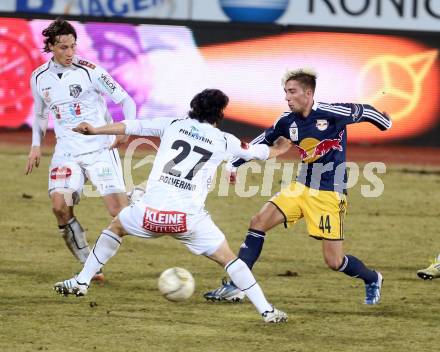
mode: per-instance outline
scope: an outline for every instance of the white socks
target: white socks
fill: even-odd
[[[259,312],[261,314],[267,311],[271,311],[272,307],[267,301],[261,288],[255,279],[252,273],[246,264],[241,260],[241,259],[237,258],[226,265],[225,269],[229,275],[233,282],[239,289],[243,291]]]
[[[78,275],[76,279],[80,283],[89,285],[92,278],[110,258],[114,256],[118,250],[120,246],[122,238],[117,235],[109,230],[104,230],[99,237],[96,242],[91,252],[86,261],[82,270]]]

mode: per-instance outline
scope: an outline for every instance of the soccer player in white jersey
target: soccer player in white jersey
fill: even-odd
[[[275,323],[287,321],[287,314],[272,307],[267,301],[259,285],[245,263],[233,254],[224,235],[213,222],[205,208],[205,202],[210,184],[217,168],[222,161],[234,156],[246,159],[258,159],[263,160],[286,152],[292,144],[283,137],[275,142],[273,148],[266,145],[244,145],[233,135],[222,132],[217,128],[223,117],[223,112],[228,103],[228,97],[218,89],[206,89],[192,99],[188,118],[175,120],[164,118],[126,121],[97,128],[85,123],[80,124],[74,131],[90,135],[111,134],[119,134],[161,137],[161,142],[147,184],[145,194],[142,199],[128,207],[124,208],[107,229],[102,232],[86,262],[84,268],[76,277],[55,284],[54,288],[59,294],[81,296],[86,294],[92,277],[117,251],[124,235],[129,234],[148,239],[171,236],[186,245],[191,252],[197,255],[204,255],[223,266],[229,275],[255,306],[265,321]]]
[[[41,155],[40,146],[46,131],[49,112],[53,114],[56,139],[56,144],[49,170],[49,195],[51,199],[53,212],[57,220],[60,233],[70,251],[83,265],[90,252],[85,231],[74,214],[73,205],[78,203],[84,183],[89,179],[101,195],[109,213],[114,217],[128,204],[119,156],[116,147],[129,139],[125,136],[86,136],[73,132],[71,128],[82,122],[87,122],[96,127],[108,124],[112,122],[102,95],[106,94],[116,103],[121,104],[125,120],[135,119],[136,113],[136,106],[133,100],[121,86],[100,66],[75,56],[77,35],[73,26],[65,20],[56,19],[42,33],[44,37],[45,51],[52,52],[53,56],[50,60],[36,69],[31,76],[30,83],[34,100],[34,118],[31,148],[25,174],[30,174],[34,168],[39,166]],[[97,272],[94,279],[103,280],[102,272]]]

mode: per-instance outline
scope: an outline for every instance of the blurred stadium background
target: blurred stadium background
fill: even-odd
[[[60,15],[72,20],[78,32],[78,55],[100,63],[120,82],[135,99],[141,119],[163,116],[183,116],[187,110],[189,98],[205,87],[216,87],[225,91],[231,98],[225,129],[244,137],[251,137],[272,123],[286,108],[280,78],[287,68],[312,67],[320,74],[316,96],[319,102],[368,102],[393,116],[393,129],[386,134],[374,133],[374,127],[364,124],[349,127],[349,141],[360,144],[390,144],[440,147],[440,97],[439,30],[440,4],[435,1],[360,1],[214,0],[201,1],[193,0],[94,0],[3,0],[0,5],[0,50],[1,54],[0,87],[0,128],[5,129],[25,128],[31,124],[33,104],[29,87],[29,76],[33,69],[48,59],[49,55],[42,53],[41,31],[53,17]],[[110,103],[114,120],[120,120],[121,112]]]
[[[0,225],[3,248],[11,248],[0,261],[4,274],[0,294],[0,348],[5,351],[57,350],[77,350],[71,330],[78,331],[83,341],[90,340],[94,350],[118,351],[145,350],[223,351],[244,350],[313,351],[329,350],[370,351],[434,350],[440,307],[432,298],[419,296],[426,286],[415,278],[415,271],[427,257],[438,253],[440,137],[440,0],[94,0],[0,0],[0,156],[7,190],[3,192]],[[146,268],[135,243],[126,247],[141,273],[133,271],[122,255],[113,268],[114,287],[97,294],[107,311],[89,313],[98,298],[91,296],[90,306],[62,304],[46,290],[65,268],[55,268],[49,257],[63,258],[64,245],[54,238],[55,229],[45,188],[47,165],[54,140],[52,132],[48,133],[42,170],[32,179],[21,179],[31,138],[30,130],[33,104],[29,86],[30,72],[50,57],[42,52],[41,30],[59,15],[72,21],[78,33],[78,55],[102,65],[135,98],[139,118],[172,117],[185,115],[191,97],[205,87],[221,88],[231,98],[223,129],[248,140],[272,123],[286,108],[280,79],[286,68],[313,67],[318,73],[317,101],[327,102],[356,102],[369,103],[391,115],[394,125],[386,134],[367,124],[349,125],[348,159],[352,161],[384,161],[388,167],[385,199],[366,202],[354,191],[351,230],[362,234],[373,218],[372,235],[348,245],[376,261],[375,248],[382,248],[387,257],[378,262],[387,273],[388,297],[380,311],[367,311],[358,306],[359,287],[327,279],[332,275],[321,266],[317,244],[312,244],[314,252],[294,253],[294,260],[304,259],[301,269],[312,273],[313,282],[300,273],[299,284],[286,289],[269,287],[269,294],[292,314],[292,326],[270,331],[254,322],[254,312],[242,313],[242,307],[206,306],[199,297],[191,302],[188,309],[183,305],[171,309],[155,295],[155,281],[158,271],[172,265],[176,255],[182,265],[195,272],[200,296],[203,288],[212,288],[213,278],[222,274],[187,254],[174,254],[172,244],[154,244]],[[214,217],[221,227],[230,232],[232,247],[237,249],[249,217],[264,202],[263,198],[252,199],[244,206],[236,196],[226,208],[221,200],[210,199]],[[283,272],[291,254],[275,237],[269,244],[258,273],[263,279],[284,280],[273,276],[273,271]],[[108,221],[100,200],[87,200],[80,214],[89,225],[90,241]],[[111,346],[104,348],[100,343],[101,336],[111,339],[112,328],[123,331]],[[48,257],[42,260],[36,235],[46,238]],[[63,313],[89,323],[84,326],[63,320]],[[115,121],[122,119],[118,107],[108,102]],[[148,293],[155,305],[144,308]],[[302,235],[296,242],[300,246],[309,239]],[[36,298],[31,285],[38,279]],[[38,223],[48,224],[46,229],[32,227]],[[7,287],[9,280],[16,280],[12,291]],[[152,286],[146,294],[144,279]],[[133,295],[132,301],[123,301],[126,294]],[[220,330],[232,323],[230,333]],[[40,263],[34,269],[26,260]],[[385,346],[373,344],[377,340],[386,341]],[[233,219],[234,224],[224,221],[224,216]],[[21,258],[22,251],[29,251],[27,258]],[[107,324],[108,337],[100,324]],[[72,262],[65,267],[77,271]],[[153,315],[154,325],[146,324]],[[339,337],[336,327],[346,335]],[[405,256],[409,247],[414,254]],[[155,260],[166,267],[154,266]],[[177,323],[178,331],[169,328]],[[32,310],[32,319],[25,320]]]

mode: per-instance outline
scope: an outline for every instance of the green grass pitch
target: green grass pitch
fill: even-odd
[[[240,351],[344,351],[357,352],[428,351],[435,350],[438,344],[440,305],[440,280],[425,282],[416,277],[416,270],[429,265],[428,259],[440,252],[440,172],[435,169],[423,169],[388,165],[387,173],[381,176],[385,185],[385,192],[380,198],[363,198],[360,194],[360,184],[350,191],[345,226],[345,250],[361,258],[367,265],[382,271],[385,280],[381,305],[371,307],[363,305],[364,291],[363,283],[327,269],[322,258],[320,242],[308,237],[303,222],[288,231],[281,226],[268,233],[262,255],[253,270],[270,302],[289,313],[289,323],[282,325],[265,325],[251,304],[221,304],[205,302],[202,296],[206,290],[217,287],[225,272],[214,263],[189,253],[184,246],[169,238],[147,241],[132,237],[125,239],[119,252],[105,267],[106,283],[102,286],[92,285],[88,295],[82,298],[57,296],[52,289],[53,283],[70,277],[80,269],[60,238],[47,195],[47,170],[50,158],[46,153],[38,170],[29,177],[23,174],[26,157],[25,148],[3,146],[0,150],[0,172],[2,183],[0,210],[0,345],[1,351]],[[216,223],[225,233],[234,251],[238,249],[251,217],[269,197],[239,198],[230,188],[230,197],[217,197],[215,191],[209,194],[207,207]],[[157,291],[157,278],[162,271],[171,266],[181,266],[192,272],[196,281],[196,292],[188,301],[179,303],[168,302]],[[75,213],[87,231],[91,245],[111,220],[99,198],[83,198]],[[136,183],[145,180],[147,167],[134,170]],[[261,184],[261,175],[253,175],[248,178],[249,185]],[[278,192],[280,175],[276,173],[272,193]],[[289,270],[298,276],[279,276]]]

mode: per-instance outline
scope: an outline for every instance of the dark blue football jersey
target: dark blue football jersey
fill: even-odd
[[[347,125],[360,122],[370,122],[382,130],[388,130],[392,124],[390,119],[370,105],[362,104],[334,104],[318,103],[313,106],[312,112],[305,118],[293,112],[285,112],[270,128],[253,140],[251,144],[261,143],[271,145],[278,137],[283,136],[291,140],[298,149],[302,163],[301,163],[296,180],[309,187],[315,189],[345,193],[347,177],[345,163],[346,159]],[[246,162],[241,159],[234,159],[230,161],[235,168]]]

